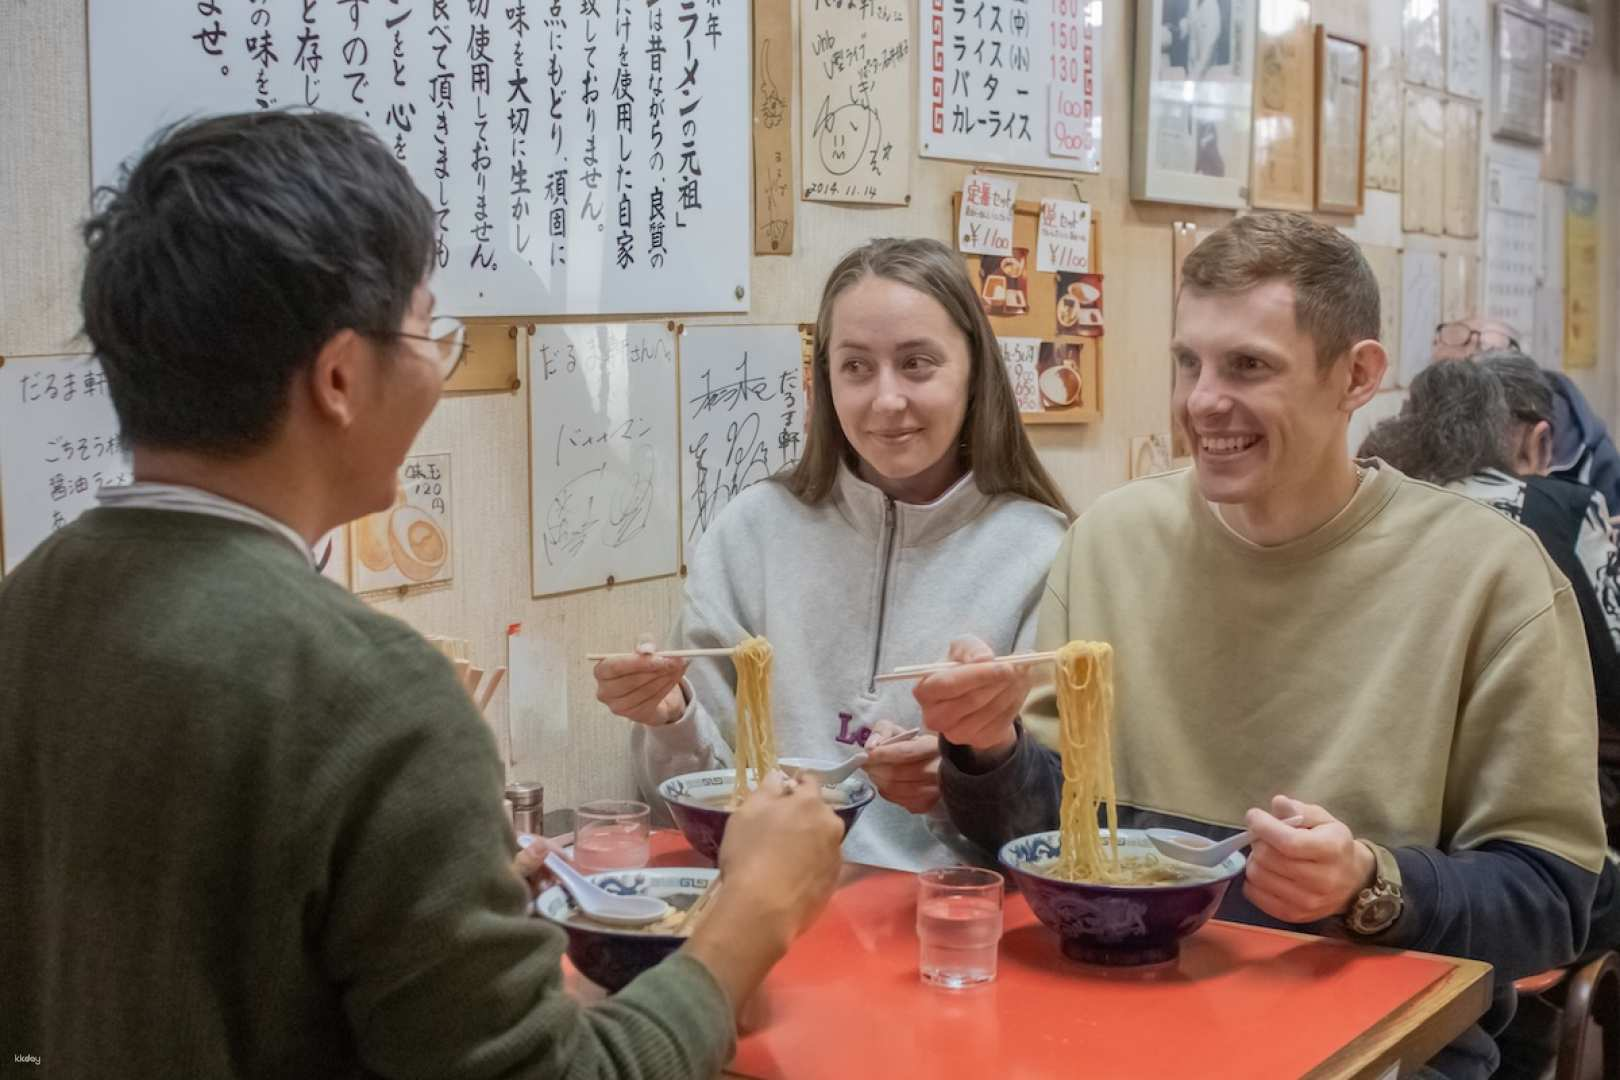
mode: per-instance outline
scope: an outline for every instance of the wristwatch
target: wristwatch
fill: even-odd
[[[1360,891],[1344,916],[1344,923],[1350,932],[1359,936],[1374,936],[1387,930],[1399,919],[1404,907],[1399,866],[1393,854],[1379,845],[1362,841],[1374,853],[1376,864],[1375,878],[1371,884]]]

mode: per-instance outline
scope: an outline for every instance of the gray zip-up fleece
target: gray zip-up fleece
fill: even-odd
[[[874,675],[898,665],[943,659],[951,639],[971,633],[1001,653],[1027,647],[1033,639],[1035,610],[1066,524],[1060,512],[1019,496],[981,493],[970,473],[930,505],[899,503],[842,468],[832,496],[819,505],[806,505],[780,483],[762,482],[737,495],[690,555],[684,603],[669,647],[727,647],[752,634],[769,638],[775,652],[772,705],[778,754],[838,759],[848,755],[880,717],[910,727],[922,720],[910,683],[874,684]],[[733,765],[735,672],[729,659],[694,659],[683,687],[690,705],[681,720],[660,728],[633,725],[632,744],[641,789],[654,802],[660,781],[687,772]],[[880,798],[863,814],[844,846],[846,859],[908,870],[961,861],[930,829],[930,820],[945,826],[943,813],[920,817]]]

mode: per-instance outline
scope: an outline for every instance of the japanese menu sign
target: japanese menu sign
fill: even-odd
[[[542,315],[746,309],[750,242],[748,215],[735,212],[750,202],[748,0],[547,0],[493,4],[488,0],[209,0],[161,5],[89,0],[92,168],[95,183],[110,183],[162,125],[195,114],[298,106],[336,111],[366,120],[409,171],[433,207],[437,229],[434,279],[442,311],[462,315]]]
[[[1065,171],[1099,172],[1102,141],[1101,0],[919,0],[919,151],[926,157],[1002,163]]]
[[[965,253],[995,256],[1012,254],[1016,181],[971,174],[964,179],[958,218],[958,249]]]
[[[9,358],[0,363],[0,520],[5,572],[10,572],[41,542],[95,504],[96,491],[103,485],[121,486],[131,482],[131,458],[122,436],[101,365],[91,356]]]

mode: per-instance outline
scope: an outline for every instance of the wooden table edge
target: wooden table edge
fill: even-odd
[[[1305,1075],[1304,1080],[1373,1080],[1384,1076],[1398,1063],[1398,1076],[1408,1076],[1478,1021],[1491,1004],[1494,971],[1490,964],[1476,960],[1423,953],[1413,953],[1446,962],[1451,969],[1422,992],[1366,1030]]]

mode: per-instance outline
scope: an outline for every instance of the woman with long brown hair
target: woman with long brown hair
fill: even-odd
[[[1073,514],[1024,435],[999,348],[958,255],[936,240],[875,239],[843,257],[826,282],[817,320],[810,427],[804,456],[795,468],[736,496],[690,556],[685,602],[672,638],[678,647],[728,647],[753,634],[771,639],[776,657],[773,690],[776,748],[785,756],[840,758],[875,734],[921,724],[921,712],[907,685],[875,683],[875,675],[898,664],[941,658],[955,636],[971,634],[998,651],[1013,651],[1034,639],[1034,614],[1050,561]],[[730,661],[642,656],[597,665],[598,698],[631,721],[639,781],[649,795],[668,776],[732,764],[736,677]],[[867,771],[885,800],[868,809],[846,843],[850,859],[911,869],[956,860],[925,817],[938,801],[938,740],[918,739],[875,750]]]

